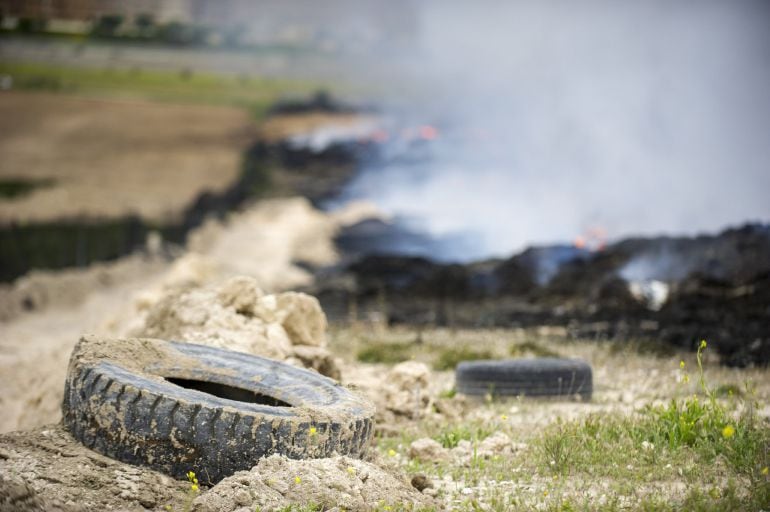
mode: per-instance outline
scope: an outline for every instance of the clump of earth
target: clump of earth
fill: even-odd
[[[132,334],[139,337],[179,340],[263,356],[315,369],[325,375],[339,379],[340,372],[336,362],[326,347],[327,320],[317,300],[303,293],[289,292],[266,294],[254,278],[242,276],[208,286],[166,290],[147,310],[145,323]]]
[[[377,461],[375,452],[369,452],[370,461],[340,456],[309,460],[292,460],[276,455],[262,460],[251,470],[237,473],[207,490],[193,490],[190,482],[181,482],[147,468],[131,466],[103,456],[84,447],[59,424],[50,424],[40,428],[0,435],[0,510],[50,510],[68,512],[98,509],[109,510],[168,510],[188,509],[204,512],[263,510],[278,510],[297,503],[315,503],[329,510],[367,510],[390,504],[411,503],[418,507],[432,505],[432,497],[417,490],[403,473]],[[253,277],[237,276],[228,279],[198,284],[184,280],[143,295],[137,306],[140,323],[133,327],[132,335],[185,341],[264,356],[302,366],[334,378],[355,383],[358,390],[376,401],[380,410],[379,419],[418,418],[430,403],[427,392],[430,371],[424,363],[406,362],[385,373],[357,372],[332,356],[327,347],[327,320],[317,300],[312,296],[295,292],[265,293]]]
[[[432,504],[431,498],[414,489],[404,475],[373,462],[340,456],[310,460],[292,460],[276,455],[263,459],[251,470],[238,472],[209,489],[193,489],[190,482],[179,481],[147,468],[128,465],[103,456],[84,447],[58,424],[30,431],[6,434],[0,437],[0,511],[29,512],[33,511],[74,512],[97,510],[143,511],[190,510],[201,512],[220,512],[264,510],[279,510],[295,504],[314,503],[328,510],[366,511],[385,505],[410,503],[424,507]]]

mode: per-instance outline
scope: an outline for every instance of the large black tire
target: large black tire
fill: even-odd
[[[548,358],[530,359],[467,361],[459,363],[456,369],[456,388],[458,392],[469,395],[485,395],[489,392],[493,395],[516,396],[577,396],[584,400],[590,400],[593,388],[591,366],[584,361],[576,359]]]
[[[251,468],[262,457],[277,453],[293,458],[327,457],[335,453],[360,457],[373,433],[373,405],[320,374],[259,357],[193,344],[142,339],[108,340],[87,337],[78,343],[70,361],[63,404],[63,424],[83,444],[105,455],[128,463],[148,466],[179,478],[192,469],[202,483],[213,484],[237,471]]]

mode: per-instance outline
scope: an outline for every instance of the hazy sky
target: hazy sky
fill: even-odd
[[[365,174],[351,187],[354,194],[371,198],[388,212],[417,219],[428,232],[438,235],[468,231],[478,236],[478,255],[504,255],[530,244],[571,240],[590,227],[601,226],[612,236],[710,231],[751,220],[770,220],[770,2],[754,1],[537,2],[459,1],[425,1],[420,19],[420,50],[408,79],[417,80],[423,92],[409,108],[443,126],[448,137],[437,143],[431,166],[418,170],[394,167]]]

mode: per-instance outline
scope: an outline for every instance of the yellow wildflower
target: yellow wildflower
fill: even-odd
[[[393,457],[397,455],[397,452],[395,450],[391,449],[389,449],[388,454],[391,457]]]
[[[734,426],[728,425],[722,429],[722,436],[725,438],[730,438],[734,436],[735,432]]]
[[[314,436],[317,434],[317,430],[315,426],[311,426],[309,429],[309,434],[310,436]]]
[[[193,483],[192,485],[191,483],[191,491],[196,492],[198,492],[199,488],[197,484]]]
[[[504,414],[500,416],[502,421],[506,421],[508,420],[508,416]]]
[[[300,476],[295,476],[295,480],[294,478],[295,484],[300,484],[302,480],[301,480]]]
[[[682,360],[681,359],[679,365],[680,369],[684,369],[685,367],[685,362]]]
[[[705,349],[707,347],[707,343],[706,340],[701,340],[700,347],[700,349]]]

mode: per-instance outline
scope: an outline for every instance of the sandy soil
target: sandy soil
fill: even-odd
[[[164,104],[136,101],[98,100],[51,94],[6,91],[0,94],[0,179],[53,179],[53,186],[40,188],[27,196],[0,202],[0,223],[15,221],[44,221],[77,216],[104,216],[113,217],[135,214],[148,220],[163,221],[173,219],[203,191],[221,191],[234,181],[240,170],[241,153],[255,136],[256,127],[245,111],[234,108]]]
[[[72,270],[61,273],[36,272],[0,289],[0,370],[5,382],[5,390],[0,396],[0,432],[31,428],[58,421],[67,359],[74,345],[81,335],[126,336],[143,328],[146,313],[167,291],[215,283],[236,275],[251,276],[265,292],[278,291],[309,283],[312,275],[296,264],[299,260],[331,265],[337,256],[332,241],[335,234],[343,225],[356,222],[371,212],[371,208],[355,205],[334,215],[328,215],[314,209],[305,198],[266,200],[221,222],[210,222],[191,234],[189,250],[172,262],[148,255],[130,256],[115,262],[100,264],[85,270]],[[30,312],[24,304],[36,305]]]

